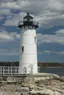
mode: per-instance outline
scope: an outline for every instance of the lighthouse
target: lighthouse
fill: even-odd
[[[36,32],[36,28],[38,28],[38,23],[36,22],[34,22],[33,18],[28,12],[27,15],[24,17],[22,22],[19,22],[19,23],[18,27],[21,28],[21,32],[20,36],[21,34],[20,39],[20,53],[19,68],[19,74],[36,74],[38,72],[37,61],[37,43]]]

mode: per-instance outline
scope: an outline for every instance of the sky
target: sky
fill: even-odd
[[[26,14],[28,12],[33,16],[35,21],[39,22],[39,28],[35,31],[37,31],[37,42],[38,58],[38,62],[62,62],[60,63],[64,62],[64,0],[0,0],[0,61],[19,61],[20,51],[20,33],[21,29],[18,28],[18,24],[20,20],[21,22],[23,18]]]

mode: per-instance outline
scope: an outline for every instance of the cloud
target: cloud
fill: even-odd
[[[12,12],[11,11],[10,9],[0,9],[0,15],[8,15]]]
[[[4,17],[0,16],[0,20],[4,19],[2,18]]]
[[[3,32],[0,32],[0,42],[4,42],[13,41],[16,39],[20,39],[20,35],[15,32],[12,32],[10,33],[6,31],[2,30],[0,30],[1,31]]]
[[[0,0],[0,3],[5,2],[10,2],[15,0]]]
[[[53,10],[58,11],[63,10],[63,6],[64,8],[63,4],[64,2],[61,2],[64,0],[59,1],[61,0],[49,0],[48,7],[49,9],[55,11]]]
[[[11,55],[16,56],[20,55],[20,48],[5,49],[3,48],[4,49],[0,49],[0,56],[6,56],[4,55],[9,56],[13,56]],[[58,51],[60,52],[54,51],[45,50],[40,52],[39,50],[38,54],[42,55],[43,54],[51,54],[60,55],[64,55],[64,51]]]
[[[18,26],[19,21],[22,21],[23,17],[27,14],[25,13],[29,11],[32,15],[33,15],[35,20],[39,22],[42,27],[48,27],[56,25],[62,25],[60,26],[64,25],[64,10],[63,12],[64,8],[64,0],[59,1],[61,0],[15,0],[17,1],[12,0],[8,1],[10,0],[0,0],[1,4],[0,8],[3,9],[3,12],[1,12],[2,15],[4,11],[4,14],[6,14],[10,13],[10,9],[18,9],[22,11],[22,12],[15,13],[15,14],[13,13],[6,17],[6,20],[5,20],[3,25],[8,26]],[[43,42],[48,43],[55,43],[64,44],[64,35],[63,37],[64,33],[63,30],[59,30],[55,32],[57,33],[53,35],[51,33],[50,35],[44,34],[46,35],[41,34],[37,34],[38,42],[39,43],[45,43]],[[19,37],[18,33],[15,37]],[[13,36],[12,38],[14,38]],[[4,2],[5,1],[7,2]]]
[[[64,44],[64,35],[58,35],[57,33],[53,35],[54,34],[44,34],[38,33],[37,36],[38,44],[49,43],[53,43]]]
[[[2,8],[9,8],[14,9],[18,9],[20,7],[15,3],[17,2],[2,2],[0,6]]]
[[[6,56],[4,55],[9,56],[18,56],[20,54],[19,49],[20,48],[14,48],[10,49],[0,49],[0,56]]]
[[[58,51],[60,52],[54,51],[45,50],[40,52],[39,50],[38,54],[53,54],[60,55],[64,55],[64,51]]]
[[[59,35],[64,36],[64,29],[61,29],[55,32],[57,33],[55,34]]]
[[[37,33],[37,41],[38,45],[45,43],[53,43],[64,44],[64,30],[63,29],[61,30],[56,31],[56,34],[45,34]],[[16,32],[10,32],[10,33],[6,31],[5,31],[2,29],[0,29],[1,33],[0,31],[0,42],[2,42],[13,41],[17,39],[18,40],[19,39],[20,41],[20,34],[19,34]]]
[[[12,38],[8,33],[8,32],[3,31],[5,32],[0,32],[0,42],[3,41],[8,41],[13,40],[13,36]]]
[[[52,25],[64,25],[64,10],[63,12],[64,8],[64,1],[63,0],[59,1],[61,0],[18,0],[16,1],[15,1],[11,2],[13,1],[9,2],[10,1],[6,2],[2,2],[0,7],[2,8],[11,9],[16,9],[14,10],[18,9],[25,13],[28,12],[30,12],[33,16],[34,14],[34,19],[39,22],[42,27],[50,27]],[[22,20],[22,17],[24,16],[20,15],[22,13],[20,12],[18,13],[13,16],[12,15],[10,19],[6,19],[6,20],[4,25],[13,26],[11,25],[16,26],[18,22],[18,20]],[[13,23],[14,21],[14,25]]]
[[[55,51],[51,51],[45,50],[44,53],[54,54],[63,55],[64,55],[64,51],[58,51],[60,52]]]
[[[16,9],[22,9],[26,7],[30,4],[29,0],[24,0],[26,1],[22,0],[15,0],[17,1],[14,0],[13,1],[3,2],[1,2],[0,7],[3,8]]]
[[[13,15],[8,17],[4,23],[5,26],[18,26],[19,21],[23,21],[23,17],[27,14],[25,12],[21,12],[17,14],[15,14]]]

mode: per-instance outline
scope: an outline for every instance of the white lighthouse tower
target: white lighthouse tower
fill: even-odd
[[[20,43],[20,55],[19,70],[19,74],[29,74],[33,73],[34,74],[38,72],[37,68],[38,70],[37,63],[37,45],[36,34],[36,30],[34,29],[38,28],[38,23],[36,23],[33,21],[33,17],[31,15],[30,16],[28,12],[27,15],[23,18],[23,22],[19,22],[19,23],[18,27],[21,28],[21,32]]]

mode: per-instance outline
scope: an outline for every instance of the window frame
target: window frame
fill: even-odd
[[[24,46],[20,47],[22,48],[22,52],[24,52]]]

